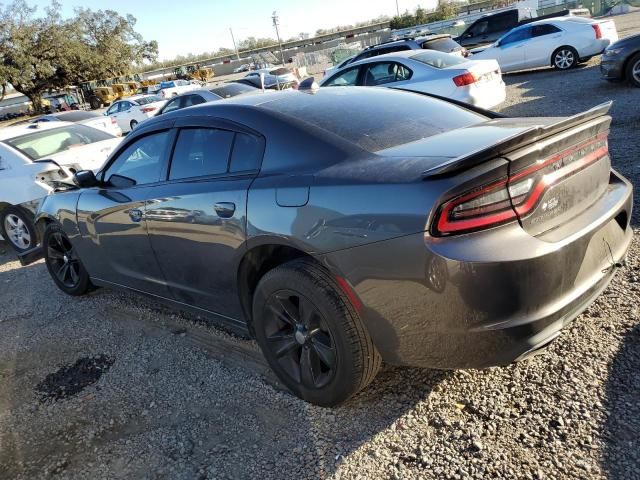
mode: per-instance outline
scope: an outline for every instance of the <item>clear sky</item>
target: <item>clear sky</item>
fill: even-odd
[[[273,10],[277,11],[280,21],[280,33],[282,38],[289,38],[303,32],[313,35],[318,28],[328,28],[367,20],[382,15],[394,15],[396,11],[396,0],[188,0],[62,0],[63,16],[70,16],[77,5],[95,9],[112,9],[123,15],[129,13],[137,18],[137,30],[147,40],[158,40],[160,59],[172,58],[179,54],[198,53],[216,50],[221,47],[234,48],[228,28],[232,27],[236,41],[250,36],[276,38],[271,18]],[[437,0],[398,0],[400,11],[412,11],[419,5],[428,8],[434,8]],[[49,4],[49,0],[27,0],[29,4],[43,6]]]

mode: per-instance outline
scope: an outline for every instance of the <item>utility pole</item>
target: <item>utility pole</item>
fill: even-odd
[[[281,40],[279,35],[278,24],[278,18],[277,13],[275,10],[272,15],[273,24],[275,28],[278,41],[280,50],[281,61],[283,66],[285,65]]]
[[[400,17],[400,13],[399,8],[398,0],[396,0],[396,4],[397,16]]]
[[[233,43],[237,58],[237,60],[240,60],[238,49],[236,45],[235,39],[233,33],[232,28],[229,28],[231,35]]]

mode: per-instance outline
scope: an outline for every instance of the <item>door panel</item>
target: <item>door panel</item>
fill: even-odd
[[[161,296],[170,298],[170,292],[163,277],[157,261],[153,253],[147,233],[147,226],[143,216],[145,205],[145,200],[153,196],[153,187],[138,187],[125,189],[91,189],[83,192],[79,199],[77,210],[78,214],[78,227],[82,238],[78,245],[80,257],[92,277]]]
[[[146,203],[145,214],[152,246],[170,288],[178,301],[242,321],[242,315],[237,290],[235,265],[244,250],[246,235],[246,197],[252,178],[237,177],[233,178],[184,181],[165,184],[154,190],[155,197]]]

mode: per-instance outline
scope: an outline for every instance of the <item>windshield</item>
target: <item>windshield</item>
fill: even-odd
[[[104,132],[81,124],[77,124],[57,128],[38,131],[6,140],[5,143],[18,150],[32,160],[37,160],[49,156],[74,148],[79,147],[97,142],[116,138]]]
[[[460,57],[436,51],[428,51],[411,56],[410,58],[438,69],[446,68],[466,62],[467,60],[460,58]]]

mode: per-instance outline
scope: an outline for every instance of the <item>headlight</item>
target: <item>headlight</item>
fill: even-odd
[[[622,50],[622,48],[617,48],[619,49],[606,49],[604,53],[605,56],[611,56],[619,54]]]

